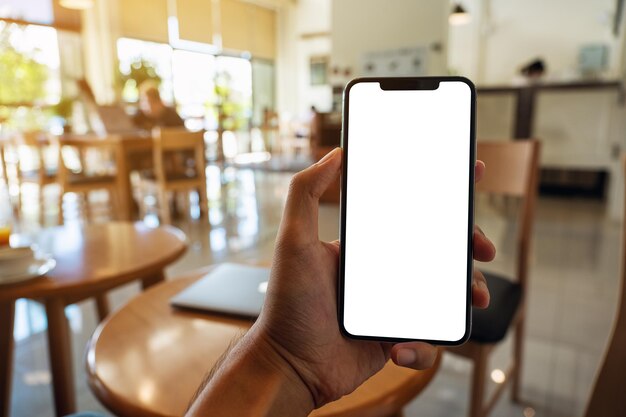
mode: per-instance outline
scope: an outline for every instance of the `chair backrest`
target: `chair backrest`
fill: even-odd
[[[620,294],[618,301],[617,311],[611,338],[600,369],[597,375],[585,415],[587,417],[621,417],[626,416],[626,396],[624,390],[626,383],[626,203],[623,222],[622,263]],[[624,176],[626,180],[626,156],[623,160]]]
[[[182,172],[186,171],[186,160],[190,155],[193,159],[194,163],[195,176],[189,179],[195,178],[202,182],[206,182],[204,169],[206,165],[204,131],[198,131],[194,132],[179,128],[155,128],[152,133],[154,144],[154,171],[158,182],[166,183],[173,172],[171,170]]]
[[[40,131],[28,131],[26,132],[20,132],[15,138],[14,144],[16,145],[19,156],[17,162],[18,177],[22,171],[35,169],[39,171],[40,175],[44,176],[47,166],[47,150],[57,144],[48,133]],[[26,161],[30,161],[30,164],[24,163]],[[22,154],[26,151],[26,155]]]
[[[58,164],[59,168],[58,175],[60,184],[65,184],[72,175],[79,174],[86,176],[99,176],[103,175],[110,176],[114,174],[115,166],[117,162],[118,152],[116,137],[111,136],[102,138],[98,137],[89,138],[85,137],[76,138],[66,137],[60,137],[58,140],[59,147],[58,152]],[[89,159],[89,152],[98,151],[98,160]],[[96,162],[95,166],[90,162]]]
[[[315,149],[319,147],[336,147],[340,145],[341,140],[342,118],[341,113],[326,113],[316,112],[311,122],[310,131],[311,148]]]
[[[537,193],[540,143],[536,140],[529,139],[503,142],[488,142],[480,141],[477,145],[477,158],[483,161],[487,167],[484,177],[476,186],[476,192],[481,193],[494,194],[521,198],[521,209],[519,215],[517,243],[516,272],[520,285],[525,288],[528,272],[528,262],[534,215],[534,208]]]

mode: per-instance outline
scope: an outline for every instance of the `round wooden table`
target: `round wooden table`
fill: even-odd
[[[253,322],[233,317],[175,309],[169,305],[170,298],[206,274],[213,267],[207,267],[173,280],[159,284],[139,295],[100,324],[89,343],[86,358],[89,383],[93,392],[106,407],[119,416],[149,417],[183,416],[191,398],[208,372],[233,340],[245,332]],[[425,371],[416,371],[398,367],[389,362],[384,369],[370,379],[353,393],[314,412],[311,416],[353,416],[366,417],[395,415],[427,385],[436,373],[439,363],[439,358],[434,367]]]
[[[45,305],[48,324],[48,344],[56,414],[61,416],[75,412],[75,392],[73,380],[70,344],[70,333],[64,311],[65,306],[96,296],[99,317],[104,318],[108,313],[106,291],[133,281],[141,280],[143,289],[164,280],[164,268],[182,256],[187,247],[185,235],[179,230],[170,226],[151,228],[142,223],[111,222],[97,225],[66,225],[43,230],[35,240],[41,250],[52,255],[57,261],[56,268],[43,277],[25,283],[0,286],[0,363],[5,364],[0,372],[0,416],[8,416],[12,372],[14,304],[17,298],[30,298],[41,302]]]

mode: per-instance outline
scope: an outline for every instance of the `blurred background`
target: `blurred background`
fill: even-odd
[[[625,0],[462,0],[29,0],[0,0],[0,142],[2,161],[0,228],[15,241],[62,224],[106,223],[115,220],[137,220],[153,227],[170,222],[187,234],[189,249],[182,259],[167,269],[168,280],[194,268],[225,261],[269,263],[290,177],[340,144],[342,91],[348,80],[361,76],[463,75],[477,86],[477,135],[479,144],[510,144],[535,139],[540,147],[537,161],[531,161],[523,196],[533,198],[530,208],[506,195],[477,197],[477,221],[498,246],[497,260],[484,268],[508,276],[525,275],[521,300],[526,312],[525,333],[507,332],[493,346],[481,390],[487,397],[509,382],[506,370],[512,356],[519,360],[519,402],[511,402],[506,394],[490,403],[491,416],[582,416],[608,343],[619,298],[624,182],[620,157],[626,151],[626,116],[624,78],[626,73]],[[15,357],[9,416],[54,416],[44,308],[38,302],[19,298],[15,305]],[[472,362],[448,353],[431,385],[405,408],[405,416],[467,415],[478,383],[472,376]],[[65,311],[70,324],[78,409],[110,413],[87,388],[83,357],[86,342],[98,324],[91,300],[68,306]],[[152,128],[199,132],[202,156],[181,148],[169,160],[174,173],[203,172],[200,188],[174,196],[156,171],[163,166],[150,144],[167,136]],[[324,197],[320,215],[320,237],[328,240],[338,238],[338,187],[337,183]],[[133,283],[111,292],[112,311],[121,307],[141,291]],[[380,172],[381,182],[401,180],[392,172]],[[524,357],[510,354],[514,346],[522,347]],[[94,186],[94,177],[112,182]],[[93,144],[112,147],[104,151]]]

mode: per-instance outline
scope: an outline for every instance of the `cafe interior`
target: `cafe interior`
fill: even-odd
[[[626,308],[624,226],[626,139],[626,9],[624,0],[188,0],[0,0],[0,320],[0,417],[62,416],[89,411],[99,416],[181,416],[204,377],[233,340],[251,325],[251,317],[175,307],[171,300],[189,286],[218,270],[229,275],[225,288],[250,271],[268,272],[291,178],[341,144],[343,87],[354,77],[459,75],[471,79],[477,88],[476,121],[477,157],[486,163],[485,178],[475,188],[475,221],[498,248],[494,262],[475,265],[487,273],[492,295],[488,313],[474,320],[476,331],[464,346],[442,348],[433,368],[420,372],[389,364],[356,391],[313,412],[314,416],[521,416],[525,417],[626,416]],[[340,189],[338,180],[320,198],[319,237],[327,242],[339,238]],[[401,181],[394,172],[380,172],[381,182],[370,188],[374,200],[386,181]]]

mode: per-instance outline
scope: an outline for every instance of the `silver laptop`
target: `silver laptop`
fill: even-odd
[[[98,105],[97,110],[98,114],[103,130],[102,134],[137,134],[140,130],[133,122],[131,117],[127,114],[121,106],[117,105]]]
[[[264,302],[270,272],[269,268],[262,268],[230,263],[225,263],[218,266],[202,278],[172,298],[170,302],[173,306],[222,313],[252,317],[258,317]]]

